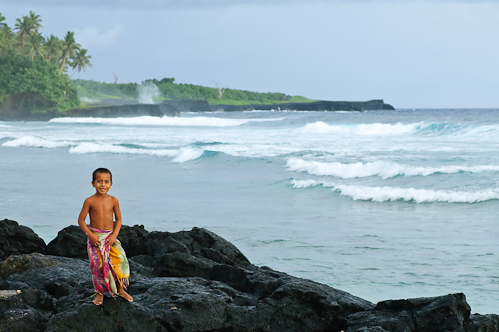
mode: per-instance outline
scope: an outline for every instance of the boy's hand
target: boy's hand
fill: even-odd
[[[91,233],[87,236],[89,237],[90,241],[94,246],[98,247],[100,243],[100,241],[97,235],[93,233]]]
[[[115,235],[114,233],[112,234],[108,237],[108,241],[107,239],[109,245],[111,246],[115,243],[117,239],[117,235]]]

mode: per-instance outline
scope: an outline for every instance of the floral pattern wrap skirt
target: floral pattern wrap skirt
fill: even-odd
[[[117,240],[111,247],[108,243],[108,237],[112,234],[112,230],[104,230],[89,228],[99,237],[100,243],[98,247],[93,245],[87,237],[87,249],[90,262],[90,266],[95,292],[103,294],[107,292],[114,297],[118,294],[117,287],[117,283],[126,288],[129,282],[128,280],[130,273],[128,260],[119,240]]]

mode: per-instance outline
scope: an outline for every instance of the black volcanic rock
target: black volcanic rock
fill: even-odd
[[[107,100],[92,107],[70,109],[64,112],[60,112],[55,109],[51,109],[44,112],[33,112],[28,109],[13,111],[12,110],[0,109],[0,121],[47,121],[54,118],[67,117],[96,117],[109,118],[124,117],[155,116],[159,117],[168,116],[179,116],[181,112],[221,112],[263,110],[287,110],[310,111],[362,111],[385,110],[395,110],[391,105],[385,104],[383,100],[355,101],[321,101],[297,103],[259,104],[237,105],[210,105],[206,100],[170,100],[155,104],[141,104],[136,101],[126,100]]]
[[[18,255],[12,254],[0,263],[0,331],[205,331],[235,332],[277,331],[295,332],[310,331],[356,332],[379,331],[452,331],[485,332],[498,331],[499,315],[472,315],[463,293],[427,298],[382,301],[376,305],[347,293],[322,284],[251,264],[234,245],[210,231],[200,228],[173,233],[165,232],[149,232],[142,226],[123,226],[119,237],[129,257],[131,272],[129,292],[135,299],[131,304],[121,298],[111,299],[106,297],[102,305],[96,307],[92,302],[93,288],[83,233],[77,226],[70,226],[60,231],[55,239],[48,244],[45,255],[36,252]],[[10,233],[26,229],[9,220]],[[0,236],[0,241],[5,241],[5,236]]]
[[[223,111],[227,112],[234,111],[268,110],[284,110],[307,111],[363,111],[386,110],[395,110],[393,106],[385,104],[383,100],[372,100],[368,101],[359,102],[343,101],[322,101],[298,103],[284,103],[263,105],[259,104],[249,105],[210,105],[210,109],[213,111]]]
[[[74,258],[88,258],[87,249],[87,238],[79,226],[71,225],[58,232],[58,236],[49,243],[46,248],[45,253],[49,255],[53,255]]]
[[[424,331],[428,332],[447,331],[452,331],[456,332],[465,331],[465,325],[470,315],[470,308],[466,301],[464,294],[459,293],[437,297],[400,300],[391,300],[379,302],[373,310],[351,314],[348,320],[348,327],[347,332],[353,332],[362,330],[377,329],[382,329],[378,331]]]
[[[0,261],[11,255],[24,254],[35,252],[44,252],[46,244],[34,231],[27,227],[19,225],[16,221],[5,219],[0,221]]]

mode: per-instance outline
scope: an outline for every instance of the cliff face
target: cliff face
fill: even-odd
[[[18,111],[10,111],[6,109],[0,110],[0,121],[47,121],[53,118],[60,117],[125,117],[148,116],[177,116],[182,112],[209,112],[220,111],[225,112],[240,111],[263,110],[286,110],[309,111],[356,111],[379,110],[395,110],[392,106],[383,102],[383,100],[374,100],[363,102],[333,101],[320,101],[309,103],[289,103],[262,105],[257,104],[251,105],[210,105],[205,101],[196,101],[187,100],[183,101],[167,101],[157,104],[139,104],[132,101],[123,101],[118,105],[119,101],[113,101],[112,104],[95,106],[95,107],[71,109],[65,112],[60,112],[53,110],[42,112],[32,112],[28,110]]]
[[[60,114],[65,117],[124,117],[147,116],[174,116],[178,115],[177,109],[171,105],[163,103],[159,104],[131,104],[115,105],[101,106],[90,108],[72,109]]]
[[[238,111],[261,110],[285,110],[308,111],[358,111],[381,110],[395,110],[392,106],[383,102],[383,100],[372,100],[364,102],[334,101],[320,101],[309,103],[288,103],[264,105],[245,105],[241,106],[229,105],[215,105],[209,107],[213,111]]]
[[[262,331],[289,332],[318,331],[331,332],[388,331],[392,332],[447,331],[459,332],[498,331],[499,315],[472,315],[463,293],[416,299],[382,301],[376,305],[345,292],[309,280],[297,278],[268,268],[255,266],[231,243],[208,230],[199,228],[174,233],[146,231],[143,226],[123,226],[119,238],[128,255],[132,274],[129,292],[134,298],[133,304],[121,299],[105,298],[103,305],[97,306],[92,303],[93,290],[86,251],[86,237],[77,226],[70,226],[60,231],[57,237],[47,245],[30,229],[19,225],[14,221],[4,219],[0,224],[0,331],[164,331],[257,332]]]

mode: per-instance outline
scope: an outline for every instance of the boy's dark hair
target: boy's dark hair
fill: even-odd
[[[111,184],[112,182],[112,174],[110,170],[106,168],[97,168],[92,174],[92,181],[95,181],[96,174],[99,173],[108,173],[110,176]]]

